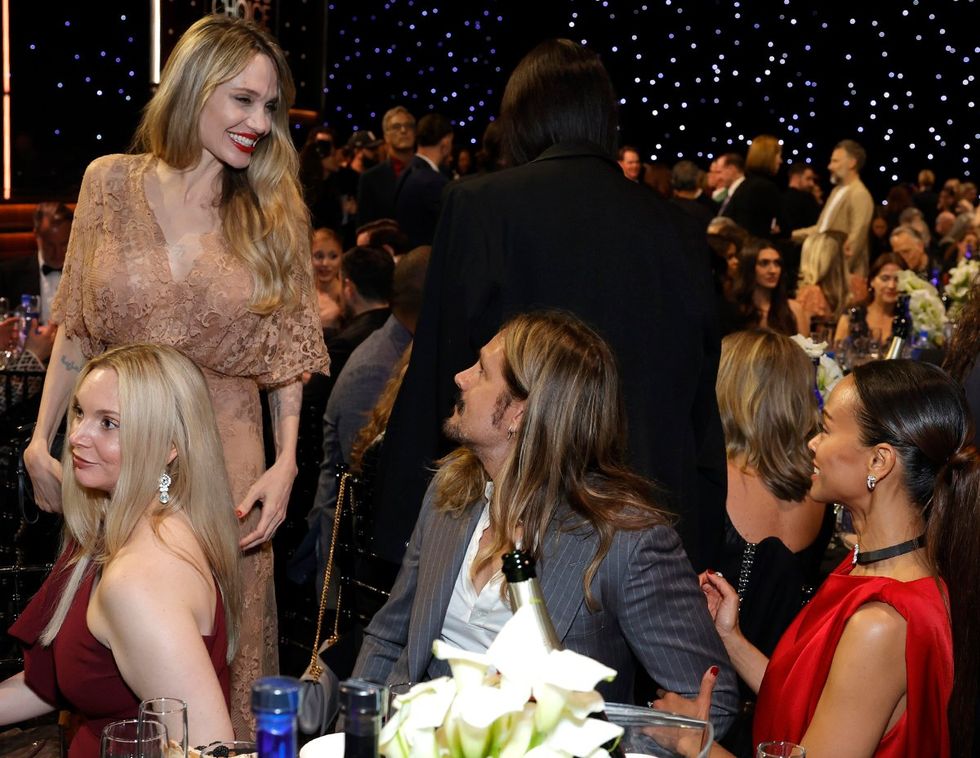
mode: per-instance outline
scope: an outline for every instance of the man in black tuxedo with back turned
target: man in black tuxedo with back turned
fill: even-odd
[[[642,186],[627,180],[615,160],[617,129],[613,86],[597,55],[568,40],[551,40],[534,49],[514,70],[502,99],[501,121],[514,168],[452,185],[445,193],[412,358],[388,425],[377,487],[374,548],[382,557],[399,562],[414,525],[434,460],[451,448],[440,431],[456,400],[455,374],[473,364],[479,352],[509,316],[544,306],[571,311],[594,326],[614,348],[620,366],[629,424],[628,458],[632,468],[664,485],[661,503],[680,514],[678,527],[696,570],[708,566],[721,542],[726,486],[725,450],[714,391],[720,345],[716,328],[705,238],[695,221]]]

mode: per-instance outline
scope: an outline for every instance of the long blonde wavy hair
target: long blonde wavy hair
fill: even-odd
[[[173,348],[157,345],[137,344],[113,348],[89,361],[80,373],[68,406],[73,409],[78,390],[96,368],[114,370],[118,379],[121,464],[119,478],[112,494],[82,487],[76,480],[67,443],[62,457],[63,477],[64,540],[74,549],[66,570],[71,572],[54,613],[40,640],[49,646],[60,629],[78,589],[93,564],[100,569],[108,565],[130,539],[138,523],[147,516],[156,535],[164,518],[182,512],[191,526],[221,592],[225,611],[229,663],[237,646],[242,592],[239,565],[238,529],[221,444],[207,387],[199,368]],[[159,477],[165,470],[172,478],[169,503],[160,505],[158,497]],[[195,564],[174,548],[174,555]],[[168,464],[173,449],[177,456]]]
[[[295,98],[295,88],[289,66],[279,45],[266,31],[249,21],[211,14],[198,20],[181,37],[165,65],[157,91],[147,105],[133,140],[133,151],[151,153],[172,168],[182,170],[195,167],[203,155],[199,129],[200,111],[217,86],[237,76],[258,53],[268,57],[276,69],[278,84],[278,106],[271,116],[271,132],[257,144],[246,170],[224,167],[219,211],[224,234],[230,250],[241,258],[253,277],[253,293],[248,307],[261,315],[298,302],[301,288],[313,286],[310,268],[310,223],[298,181],[298,158],[289,133],[288,111]]]
[[[812,471],[812,457],[807,447],[807,440],[817,432],[819,413],[814,393],[815,369],[805,352],[790,338],[772,331],[760,329],[733,333],[724,338],[716,384],[716,393],[725,438],[727,458],[757,471],[764,485],[777,499],[793,501],[801,501],[809,490]]]
[[[570,313],[543,311],[516,316],[501,328],[504,344],[504,377],[510,397],[525,401],[524,417],[516,430],[513,449],[495,479],[491,506],[492,543],[478,552],[472,569],[475,573],[513,548],[519,533],[523,549],[540,561],[549,524],[562,504],[568,504],[574,516],[558,528],[595,533],[597,549],[583,576],[584,595],[591,610],[599,607],[589,588],[618,530],[639,530],[670,522],[670,515],[653,504],[654,485],[625,468],[626,417],[616,364],[611,349],[594,331]],[[482,496],[488,476],[480,460],[464,446],[442,459],[434,477],[437,509],[462,514]]]

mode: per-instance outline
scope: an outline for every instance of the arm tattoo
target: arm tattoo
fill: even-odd
[[[81,371],[81,366],[71,360],[67,356],[61,355],[61,363],[68,371],[77,373]]]
[[[280,437],[281,421],[291,416],[299,417],[302,403],[302,386],[300,382],[296,382],[276,388],[269,392],[268,396],[274,441],[277,451],[280,449],[281,443]]]

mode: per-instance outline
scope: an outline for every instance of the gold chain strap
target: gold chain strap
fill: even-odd
[[[322,673],[323,669],[319,662],[320,639],[324,614],[326,607],[334,560],[335,547],[338,539],[342,511],[347,493],[348,481],[351,477],[350,472],[344,472],[341,476],[339,485],[330,545],[325,571],[320,603],[315,637],[309,669],[309,673],[313,678],[318,679]],[[328,648],[337,642],[339,638],[339,621],[341,613],[341,606],[342,588],[339,587],[332,635],[324,642]]]

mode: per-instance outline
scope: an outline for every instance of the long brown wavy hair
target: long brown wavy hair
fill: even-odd
[[[202,157],[199,129],[200,112],[215,89],[241,72],[258,53],[268,57],[276,70],[279,91],[277,106],[271,117],[271,132],[258,143],[247,170],[224,167],[219,209],[223,231],[231,251],[242,259],[253,278],[253,290],[249,306],[255,313],[268,314],[280,307],[296,305],[304,288],[312,292],[313,282],[310,260],[310,222],[298,181],[298,158],[289,133],[288,112],[295,99],[295,86],[283,51],[269,34],[251,21],[211,14],[198,20],[180,37],[164,68],[158,90],[145,108],[132,144],[135,151],[148,152],[176,170],[193,168]]]
[[[638,530],[669,523],[672,517],[652,503],[655,491],[651,483],[628,470],[625,464],[626,417],[614,355],[602,338],[575,316],[556,310],[517,315],[503,326],[504,358],[503,375],[511,397],[525,402],[524,416],[516,431],[513,448],[494,481],[494,490],[490,505],[492,542],[478,553],[472,569],[475,573],[515,546],[519,534],[522,548],[540,561],[548,527],[560,507],[566,503],[574,515],[558,526],[563,530],[592,532],[597,538],[597,550],[583,576],[584,595],[591,610],[598,607],[589,587],[619,530]],[[482,497],[489,476],[475,454],[464,446],[442,459],[434,478],[436,508],[461,514]]]

